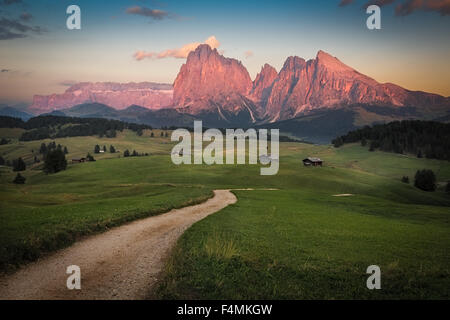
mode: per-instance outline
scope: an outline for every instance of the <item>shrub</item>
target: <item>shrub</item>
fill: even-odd
[[[450,194],[450,181],[448,181],[446,186],[445,191],[447,194]]]
[[[0,156],[0,164],[1,166],[5,165],[5,161],[4,158]]]
[[[362,138],[361,142],[361,146],[366,146],[367,144],[367,140],[364,138]]]
[[[128,149],[127,148],[124,152],[124,157],[129,157],[130,155],[130,153]]]
[[[93,156],[89,153],[88,153],[86,157],[87,161],[91,162],[95,162],[96,161]]]
[[[407,176],[403,176],[401,180],[404,184],[405,183],[409,184],[409,177]]]
[[[94,148],[94,153],[96,154],[100,153],[100,146],[98,145],[97,144]]]
[[[110,145],[110,153],[115,153],[116,151],[113,145]]]
[[[422,190],[427,191],[435,191],[436,189],[436,177],[433,171],[428,169],[424,169],[422,170],[418,170],[416,173],[414,186]]]
[[[24,184],[26,180],[25,176],[24,178],[20,173],[18,173],[13,181],[13,183],[18,184]]]

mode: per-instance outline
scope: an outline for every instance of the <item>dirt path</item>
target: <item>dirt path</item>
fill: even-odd
[[[61,250],[43,259],[24,267],[14,274],[0,279],[0,299],[143,299],[149,294],[157,281],[157,277],[162,269],[164,260],[180,235],[195,222],[236,202],[236,197],[228,190],[216,190],[214,197],[201,204],[174,210],[164,214],[139,220],[113,229],[107,232],[87,238],[66,249]],[[66,268],[71,265],[78,265],[81,270],[81,290],[68,290],[66,286],[67,277]]]

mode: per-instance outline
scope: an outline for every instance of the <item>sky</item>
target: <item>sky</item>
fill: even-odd
[[[111,0],[0,0],[0,103],[31,103],[33,96],[64,92],[72,84],[84,81],[140,82],[144,81],[173,83],[181,66],[186,60],[186,55],[200,43],[207,43],[226,56],[241,60],[253,79],[266,62],[280,71],[287,57],[295,55],[307,59],[313,59],[319,50],[326,51],[348,65],[380,82],[391,82],[411,90],[419,90],[450,96],[450,0],[377,0],[370,3],[366,0],[292,1],[288,0],[246,1],[229,1]],[[366,26],[367,15],[365,7],[373,2],[381,6],[381,30],[369,30]],[[74,4],[81,8],[81,30],[70,30],[66,27],[67,7]]]

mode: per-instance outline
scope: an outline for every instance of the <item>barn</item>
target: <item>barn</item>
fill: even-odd
[[[320,158],[313,157],[309,157],[305,159],[303,159],[303,162],[304,166],[322,166],[323,162]]]
[[[86,162],[86,158],[74,158],[73,160],[72,158],[72,163],[81,163]]]

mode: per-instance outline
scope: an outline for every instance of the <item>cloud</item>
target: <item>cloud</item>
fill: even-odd
[[[249,51],[244,52],[245,57],[248,58],[252,57],[254,54],[253,52],[249,50]]]
[[[376,6],[382,7],[393,3],[396,0],[372,0],[374,1],[370,1],[365,4],[364,8],[366,8],[371,5],[378,5]]]
[[[340,7],[343,7],[348,5],[352,3],[353,3],[354,0],[341,0],[341,2],[339,4]]]
[[[9,69],[1,69],[0,72],[2,73],[6,73],[12,71]]]
[[[32,14],[25,12],[20,15],[20,19],[24,21],[29,21],[33,18]]]
[[[24,38],[30,35],[28,33],[41,34],[48,31],[40,26],[29,26],[22,23],[18,20],[9,19],[2,17],[0,20],[0,40],[8,40],[20,38]]]
[[[152,59],[160,59],[167,58],[171,57],[181,59],[187,58],[188,54],[196,49],[199,45],[203,44],[207,44],[213,49],[220,47],[220,43],[215,36],[211,36],[202,43],[197,42],[191,43],[185,45],[180,48],[172,49],[165,50],[160,52],[154,52],[138,51],[134,54],[134,58],[138,61],[140,61],[147,58]]]
[[[172,15],[168,12],[163,10],[155,9],[151,9],[144,7],[139,6],[136,6],[126,9],[126,13],[131,14],[138,15],[151,18],[151,19],[156,20],[161,20],[165,18],[170,18],[171,16]]]
[[[405,16],[410,14],[416,11],[433,11],[437,12],[442,16],[450,15],[450,0],[409,0],[397,5],[395,11],[397,16]]]
[[[0,3],[2,5],[6,5],[6,6],[10,5],[15,4],[23,3],[22,0],[2,0]]]
[[[395,8],[395,14],[398,16],[406,16],[416,11],[425,11],[436,12],[443,16],[450,15],[450,0],[406,0],[402,1],[396,0],[373,0],[368,2],[362,7],[366,8],[370,5],[377,5],[381,7],[394,3],[398,3]],[[340,0],[339,6],[343,7],[355,2],[354,0]]]
[[[70,87],[78,83],[79,83],[79,82],[71,80],[64,80],[66,81],[62,81],[58,83],[58,85],[68,87]]]

